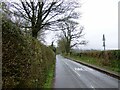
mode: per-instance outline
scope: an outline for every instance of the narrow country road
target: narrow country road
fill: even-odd
[[[80,64],[65,58],[60,55],[57,55],[56,58],[56,66],[55,77],[54,88],[90,88],[95,90],[95,88],[118,88],[118,80],[114,78],[100,72],[93,69]]]

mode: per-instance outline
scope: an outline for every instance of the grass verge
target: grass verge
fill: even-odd
[[[111,60],[111,63],[109,64],[108,65],[103,63],[103,59],[100,58],[100,59],[92,57],[85,56],[79,57],[80,56],[75,56],[71,55],[73,56],[69,55],[63,55],[70,58],[73,60],[80,61],[93,65],[106,70],[120,75],[120,69],[119,65],[120,61],[116,60]]]
[[[53,84],[54,76],[55,65],[53,65],[49,70],[48,72],[46,81],[43,87],[46,88],[53,88]]]

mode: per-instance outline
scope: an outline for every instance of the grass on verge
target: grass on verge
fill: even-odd
[[[119,68],[120,61],[116,60],[110,60],[110,63],[109,64],[105,64],[102,62],[106,62],[104,63],[108,62],[103,59],[99,58],[100,59],[97,58],[84,56],[80,57],[76,56],[71,55],[73,56],[68,55],[66,56],[74,60],[75,58],[75,60],[84,62],[89,64],[94,65],[103,69],[113,72],[117,74],[120,73],[120,66]]]
[[[53,83],[54,75],[55,65],[53,65],[49,70],[48,72],[47,79],[44,85],[44,88],[53,88]]]

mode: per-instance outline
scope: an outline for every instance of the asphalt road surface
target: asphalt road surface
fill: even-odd
[[[118,88],[118,80],[112,77],[98,71],[83,65],[78,63],[65,58],[60,55],[57,55],[56,58],[56,66],[55,77],[54,88],[89,88],[93,89],[98,88]]]

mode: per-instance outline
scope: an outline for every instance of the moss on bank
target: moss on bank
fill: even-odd
[[[48,70],[49,72],[50,67],[52,67],[55,63],[55,56],[53,51],[48,47],[44,45],[37,40],[30,36],[25,36],[25,35],[21,33],[20,29],[16,26],[9,20],[7,20],[3,18],[2,21],[2,40],[3,38],[2,51],[3,54],[2,59],[2,79],[3,83],[2,87],[5,88],[43,88],[44,85],[46,81]]]

